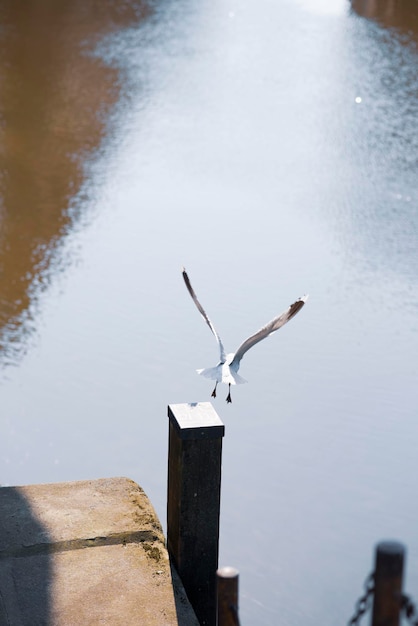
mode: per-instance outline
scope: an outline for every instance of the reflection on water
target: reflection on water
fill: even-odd
[[[328,220],[333,222],[343,243],[348,258],[359,267],[360,280],[381,279],[394,272],[407,291],[416,281],[416,269],[418,262],[418,224],[416,174],[418,166],[418,136],[415,130],[418,113],[418,66],[416,62],[416,47],[412,30],[418,10],[415,2],[380,2],[352,0],[351,26],[355,25],[355,32],[339,36],[336,42],[338,57],[327,65],[331,75],[327,96],[334,99],[335,110],[328,116],[322,116],[321,133],[331,139],[321,146],[321,158],[324,168],[330,170],[337,165],[338,175],[330,186],[325,173],[323,180],[323,193],[330,196],[324,204],[329,207]],[[358,15],[373,19],[358,19]]]
[[[363,0],[352,0],[352,7],[356,13],[376,21],[380,26],[366,29],[369,46],[361,51],[355,48],[355,41],[349,53],[362,64],[362,78],[354,82],[358,97],[354,110],[350,132],[355,141],[352,147],[354,157],[359,165],[363,161],[364,172],[369,171],[368,176],[359,176],[354,193],[357,199],[350,208],[353,220],[352,228],[347,229],[344,234],[347,246],[354,254],[360,251],[370,268],[387,275],[396,271],[408,289],[416,280],[416,269],[418,262],[418,225],[416,175],[418,164],[418,137],[415,129],[418,112],[418,67],[416,63],[416,45],[413,38],[418,34],[418,10],[415,2],[408,1],[378,2]],[[363,23],[366,28],[371,24]]]
[[[418,8],[415,0],[386,0],[383,2],[380,0],[351,0],[351,4],[354,11],[365,17],[373,19],[385,26],[399,29],[402,32],[418,35]]]
[[[48,282],[51,266],[55,272],[60,261],[59,249],[66,234],[76,218],[76,212],[71,209],[71,200],[82,187],[86,163],[100,145],[105,132],[108,115],[119,96],[119,79],[117,69],[106,65],[91,52],[99,39],[121,27],[135,23],[147,16],[148,8],[143,2],[84,1],[54,2],[39,0],[25,4],[11,0],[0,4],[0,85],[2,95],[0,105],[0,172],[0,363],[13,363],[24,350],[34,325],[37,298]]]

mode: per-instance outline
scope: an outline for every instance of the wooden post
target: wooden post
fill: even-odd
[[[167,545],[170,556],[183,584],[200,624],[204,626],[216,626],[216,571],[218,567],[220,498],[222,442],[224,434],[224,426],[210,402],[201,403],[168,405],[169,429],[168,484],[167,515]]]
[[[229,567],[225,567],[217,570],[217,626],[239,626],[238,601],[238,591],[239,573],[235,568]]]
[[[373,604],[372,622],[372,626],[399,626],[400,622],[402,589],[402,585],[405,550],[403,544],[393,541],[385,541],[378,544],[376,548],[375,565],[375,584]]]

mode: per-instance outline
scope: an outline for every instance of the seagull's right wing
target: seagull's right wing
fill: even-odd
[[[226,355],[224,347],[220,338],[216,330],[199,301],[192,287],[188,276],[184,267],[182,273],[187,288],[195,304],[203,318],[206,322],[214,335],[218,343],[220,352],[220,360],[223,364],[226,359]]]
[[[231,369],[238,368],[240,361],[246,352],[253,346],[280,328],[302,309],[308,297],[307,295],[300,298],[295,302],[289,306],[287,310],[272,320],[254,334],[245,340],[239,347],[235,353],[233,360],[230,365]]]

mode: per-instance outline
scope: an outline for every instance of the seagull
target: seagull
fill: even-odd
[[[205,377],[216,381],[215,386],[211,396],[216,397],[217,384],[221,382],[228,385],[228,394],[226,399],[227,403],[231,403],[231,385],[240,384],[248,382],[238,374],[241,360],[246,352],[257,343],[269,336],[284,325],[301,310],[308,298],[308,295],[304,295],[287,308],[283,313],[273,319],[255,333],[246,339],[238,348],[235,353],[226,353],[221,339],[214,326],[199,301],[193,289],[186,271],[183,266],[182,273],[187,288],[197,308],[212,332],[218,344],[220,355],[220,360],[217,366],[203,369],[198,369],[197,373]]]

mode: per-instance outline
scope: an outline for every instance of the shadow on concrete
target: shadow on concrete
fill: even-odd
[[[0,492],[0,626],[33,626],[37,624],[45,626],[51,623],[50,589],[52,582],[52,571],[51,558],[48,553],[49,537],[48,533],[39,521],[24,496],[17,487],[1,487]]]
[[[177,618],[178,626],[199,626],[199,622],[194,615],[191,619],[190,603],[188,599],[181,580],[170,556],[170,566],[171,574]]]

